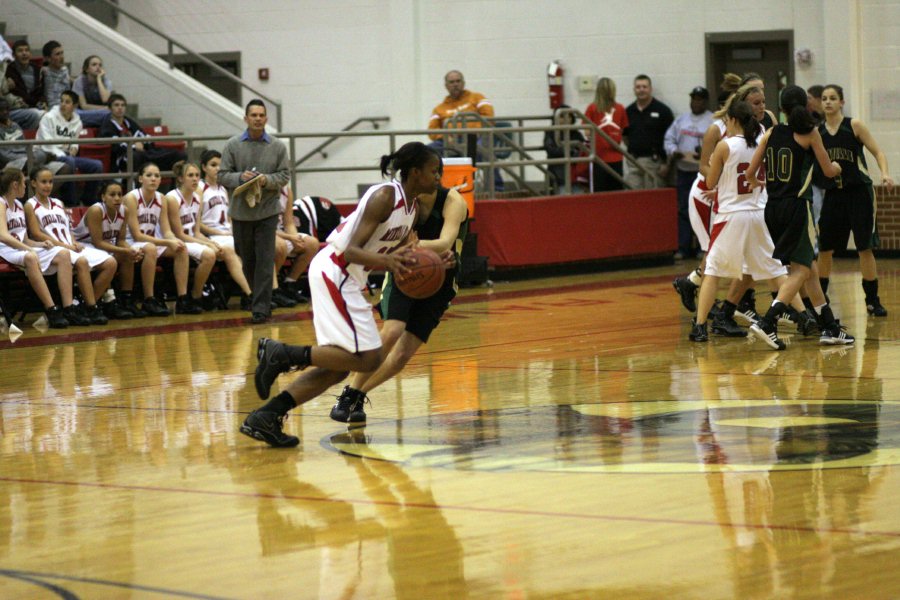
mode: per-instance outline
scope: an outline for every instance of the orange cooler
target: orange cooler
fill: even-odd
[[[474,218],[474,210],[475,168],[472,163],[472,159],[468,157],[462,157],[458,158],[443,158],[443,174],[441,182],[442,186],[449,188],[456,188],[460,193],[466,202],[468,207],[468,218]]]

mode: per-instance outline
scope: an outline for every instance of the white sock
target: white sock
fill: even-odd
[[[702,280],[702,276],[698,268],[690,273],[687,277],[693,284],[699,286]]]

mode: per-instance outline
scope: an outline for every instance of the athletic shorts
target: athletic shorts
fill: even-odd
[[[209,239],[213,242],[217,244],[221,247],[225,247],[229,248],[234,249],[234,239],[232,235],[212,235]]]
[[[444,283],[440,290],[432,296],[424,299],[414,299],[407,296],[397,287],[391,274],[387,274],[382,290],[381,311],[385,320],[392,320],[403,321],[406,325],[405,330],[416,337],[423,343],[427,343],[431,333],[439,324],[443,315],[456,295],[455,269],[447,271]]]
[[[796,197],[782,198],[774,198],[770,196],[765,207],[765,221],[774,245],[773,257],[779,260],[784,265],[795,263],[809,267],[815,259],[816,235],[810,212],[810,203],[804,199]]]
[[[189,255],[191,259],[197,262],[201,261],[204,250],[208,247],[204,244],[199,243],[195,242],[185,242],[186,247]]]
[[[50,248],[35,248],[40,266],[41,272],[46,275],[51,275],[57,272],[56,266],[52,262],[56,256],[63,248],[56,246]],[[0,258],[2,258],[11,264],[20,267],[24,267],[26,252],[25,250],[20,250],[4,244],[0,244]]]
[[[148,242],[144,242],[130,242],[130,246],[133,248],[141,249],[146,246]],[[157,257],[161,257],[165,252],[167,247],[160,245],[156,245],[157,251]]]
[[[693,184],[689,195],[688,210],[690,222],[694,233],[698,240],[701,250],[705,252],[709,249],[710,229],[713,212],[713,207],[712,202],[704,198],[701,193],[707,191],[705,180],[698,174]]]
[[[763,209],[718,213],[714,217],[709,251],[707,255],[705,274],[726,278],[739,278],[744,274],[748,274],[756,281],[768,280],[787,274],[787,268],[773,257],[774,245],[767,229]]]
[[[875,219],[875,200],[873,188],[866,184],[843,189],[828,189],[824,197],[819,224],[819,239],[820,249],[826,251],[841,251],[847,248],[851,230],[857,250],[867,250],[877,247],[877,241]]]
[[[85,248],[80,252],[69,251],[73,266],[79,258],[85,258],[91,270],[99,266],[112,256],[112,255],[107,252],[86,244],[82,244]]]
[[[372,306],[364,294],[362,285],[351,277],[343,267],[335,261],[334,249],[327,249],[316,255],[309,268],[308,272],[313,313],[313,324],[316,332],[317,344],[325,346],[336,346],[355,354],[360,352],[377,349],[382,345]]]

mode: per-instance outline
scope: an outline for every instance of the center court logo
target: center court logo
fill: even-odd
[[[450,413],[373,424],[323,439],[324,446],[352,455],[403,463],[409,465],[485,471],[547,471],[577,473],[694,473],[818,469],[900,464],[900,401],[858,402],[843,400],[758,400],[698,401],[656,401],[546,406]]]

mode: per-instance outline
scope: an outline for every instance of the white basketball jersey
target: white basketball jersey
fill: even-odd
[[[198,221],[198,217],[201,206],[200,201],[200,197],[197,192],[193,192],[189,201],[184,197],[180,190],[176,189],[168,194],[168,196],[177,199],[179,203],[179,218],[183,233],[192,236],[195,234],[195,225]]]
[[[124,206],[119,206],[117,211],[111,216],[104,202],[99,202],[94,205],[99,206],[101,212],[102,240],[116,246],[118,239],[118,235],[125,220]],[[92,240],[87,221],[87,212],[85,214],[73,231],[76,240],[82,243],[92,243]]]
[[[729,155],[724,165],[718,184],[718,193],[717,200],[719,213],[725,213],[746,210],[755,210],[765,207],[765,202],[761,201],[759,189],[752,190],[747,180],[746,171],[751,161],[756,149],[748,147],[745,139],[742,135],[727,137],[725,141],[729,147]]]
[[[355,211],[328,236],[327,241],[337,263],[343,266],[351,277],[365,287],[367,280],[367,268],[362,265],[343,262],[343,254],[346,249],[370,198],[376,191],[388,185],[394,189],[394,208],[387,220],[378,224],[370,238],[361,248],[365,251],[382,254],[389,253],[396,249],[409,233],[415,221],[417,210],[416,199],[407,199],[399,180],[370,187],[360,201]]]
[[[71,222],[63,204],[60,200],[50,197],[47,206],[39,202],[36,197],[31,197],[26,204],[30,204],[33,208],[40,227],[43,232],[59,242],[70,245],[73,245],[73,237],[71,231]]]
[[[201,218],[201,222],[208,227],[221,231],[230,233],[232,230],[230,222],[227,215],[229,203],[228,193],[226,189],[220,185],[210,185],[202,181],[200,184],[202,190],[203,210]]]
[[[153,237],[161,238],[160,221],[164,197],[159,191],[155,192],[153,198],[145,199],[141,190],[139,188],[128,193],[137,199],[137,219],[139,228],[142,234]],[[127,233],[127,241],[130,243],[135,243],[130,228]]]
[[[22,243],[27,235],[27,224],[24,211],[24,207],[18,199],[13,199],[12,207],[5,198],[0,197],[0,203],[6,206],[6,223],[9,234]]]

